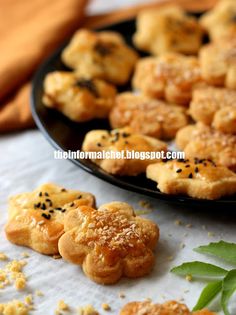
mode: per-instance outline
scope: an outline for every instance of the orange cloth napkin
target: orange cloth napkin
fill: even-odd
[[[0,64],[0,132],[4,132],[28,128],[34,125],[30,110],[29,102],[30,88],[30,80],[34,72],[39,65],[54,49],[77,29],[82,24],[84,13],[88,0],[23,0],[19,1],[13,0],[2,0],[0,3]],[[161,1],[151,4],[133,7],[107,14],[87,18],[84,22],[83,26],[88,27],[93,27],[100,26],[133,17],[142,9],[146,7],[162,5],[167,2],[171,2],[178,3],[188,10],[204,10],[213,6],[216,0],[168,0],[166,1]]]

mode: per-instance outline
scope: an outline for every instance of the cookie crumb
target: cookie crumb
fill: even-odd
[[[68,311],[69,310],[69,306],[62,300],[61,299],[58,303],[58,310],[61,311]]]
[[[0,261],[4,261],[8,260],[8,256],[2,252],[0,252]]]
[[[103,303],[102,306],[103,310],[108,311],[112,310],[111,309],[110,305],[106,303]]]
[[[31,294],[27,296],[26,296],[24,300],[26,304],[31,305],[33,304],[33,299]]]
[[[178,219],[179,220],[175,220],[174,224],[175,222],[175,225],[179,226],[182,225],[182,221]]]
[[[94,308],[92,305],[86,305],[88,306],[80,307],[78,310],[78,315],[99,315],[99,314]]]
[[[35,295],[39,297],[44,296],[43,292],[39,290],[36,290],[35,293]]]
[[[148,201],[144,200],[140,200],[138,203],[142,208],[149,209],[149,210],[153,209],[153,207]]]
[[[193,279],[192,275],[186,275],[185,279],[189,282],[191,282]]]
[[[15,288],[18,290],[23,290],[25,288],[26,284],[26,280],[22,277],[22,278],[20,277],[16,279],[15,282]]]
[[[125,296],[124,292],[119,292],[119,298],[122,298],[120,299],[125,298]]]
[[[31,256],[26,252],[22,252],[21,255],[23,258],[29,258]]]
[[[61,255],[57,254],[56,256],[56,254],[51,257],[56,260],[58,259],[61,259],[63,257]]]

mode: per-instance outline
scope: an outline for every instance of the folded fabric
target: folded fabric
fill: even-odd
[[[83,27],[96,27],[133,17],[144,7],[155,7],[167,3],[178,3],[189,10],[201,11],[211,7],[215,2],[215,0],[181,0],[159,1],[152,3],[120,10],[113,13],[90,17],[83,20],[85,10],[88,0],[23,0],[19,1],[11,0],[4,0],[0,2],[0,45],[1,49],[0,68],[0,132],[4,132],[28,128],[34,125],[30,110],[29,102],[30,88],[30,80],[34,72],[42,61],[61,43],[68,37],[84,22]]]

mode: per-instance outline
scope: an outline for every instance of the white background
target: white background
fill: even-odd
[[[23,298],[27,293],[32,293],[36,290],[42,290],[46,296],[34,298],[36,310],[32,314],[50,315],[54,313],[58,300],[63,299],[71,306],[72,310],[71,314],[75,314],[75,308],[90,303],[94,305],[103,315],[107,312],[102,311],[101,304],[105,302],[110,304],[112,308],[111,314],[117,314],[122,306],[129,301],[151,298],[156,302],[160,302],[170,299],[183,299],[190,308],[194,305],[204,284],[196,281],[190,283],[169,273],[170,268],[185,261],[202,260],[214,262],[214,260],[193,252],[192,249],[197,246],[222,239],[236,242],[236,219],[222,209],[220,214],[203,207],[201,212],[189,207],[185,209],[175,205],[168,205],[163,202],[125,191],[104,182],[86,173],[68,161],[53,159],[53,149],[38,130],[32,130],[14,134],[2,136],[0,140],[0,222],[1,226],[0,249],[12,258],[18,259],[25,249],[11,244],[5,239],[3,228],[7,218],[7,196],[26,191],[31,191],[39,185],[46,182],[54,182],[66,187],[88,191],[96,195],[98,205],[112,201],[126,201],[132,204],[135,209],[140,209],[138,201],[147,199],[153,206],[154,210],[148,217],[156,221],[160,227],[161,233],[160,241],[156,250],[156,262],[154,270],[148,277],[135,280],[122,279],[118,284],[111,286],[100,286],[86,278],[79,267],[68,263],[35,253],[27,249],[30,254],[25,271],[28,277],[27,289],[19,293],[11,286],[0,292],[0,302],[5,302],[13,298]],[[98,0],[90,5],[89,11],[93,13],[108,10],[141,1],[134,0],[130,1],[112,0],[114,1]],[[124,292],[126,296],[123,300],[118,298],[119,292]],[[174,220],[181,220],[184,224],[178,227]],[[215,233],[213,237],[208,237],[208,232]],[[192,224],[192,228],[186,228],[186,224]],[[186,246],[181,248],[183,242]],[[169,260],[171,255],[174,260]],[[1,262],[0,267],[5,265]]]

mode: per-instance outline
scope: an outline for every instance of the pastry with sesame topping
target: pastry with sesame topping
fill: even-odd
[[[65,260],[75,264],[81,265],[85,274],[94,281],[101,284],[110,284],[115,283],[123,276],[130,278],[135,278],[143,276],[150,272],[154,264],[155,258],[153,253],[159,237],[159,229],[155,223],[147,219],[136,216],[132,207],[126,203],[118,202],[112,202],[101,206],[97,211],[87,206],[80,206],[75,210],[68,213],[65,219],[65,234],[59,239],[59,249],[60,253]]]
[[[214,129],[199,122],[194,125],[189,125],[181,129],[177,132],[176,139],[176,143],[179,148],[185,152],[186,158],[194,158],[196,157],[200,159],[210,159],[220,165],[227,167],[232,170],[236,172],[236,135],[226,134]]]
[[[129,92],[125,92],[118,95],[115,100],[115,104],[109,115],[110,123],[112,128],[120,128],[128,126],[132,128],[135,132],[160,139],[169,139],[174,138],[177,131],[188,123],[188,120],[185,108],[173,104],[169,104],[163,101],[152,99],[144,95],[136,95]]]
[[[216,314],[205,309],[200,311],[194,312],[190,312],[187,306],[178,302],[174,301],[169,301],[162,304],[153,304],[152,302],[148,301],[144,301],[142,302],[131,302],[125,305],[120,312],[120,315],[216,315]]]
[[[186,56],[175,53],[168,53],[157,57],[147,57],[140,60],[137,64],[133,79],[133,87],[150,97],[160,99],[164,99],[169,102],[184,106],[188,106],[192,96],[192,91],[194,87],[202,81],[200,67],[197,57],[191,56]]]
[[[116,94],[116,88],[112,85],[100,79],[92,79],[78,78],[71,72],[59,71],[55,71],[50,73],[45,77],[44,86],[43,104],[47,107],[55,109],[62,113],[70,119],[76,122],[83,122],[98,118],[106,118],[114,103],[114,99]]]
[[[158,7],[158,9],[150,9],[141,11],[138,15],[136,20],[137,30],[133,37],[133,41],[136,47],[140,49],[151,53],[152,54],[157,55],[169,52],[176,52],[186,54],[197,54],[202,42],[203,30],[195,17],[189,15],[180,7],[176,5],[170,5],[168,6]]]
[[[236,4],[235,0],[219,0],[215,6],[210,10],[203,14],[200,19],[200,23],[203,27],[203,28],[207,30],[210,36],[213,41],[232,34],[235,34],[236,30]]]
[[[196,159],[176,160],[171,160],[164,162],[154,164],[147,166],[147,178],[148,178],[158,183],[157,186],[161,192],[174,195],[187,195],[195,198],[212,200],[220,198],[224,196],[236,194],[236,174],[223,166],[217,166],[214,162],[209,159],[202,159],[194,158]]]
[[[75,33],[67,47],[64,50],[62,54],[62,59],[65,64],[74,70],[77,77],[83,77],[88,79],[95,78],[103,79],[114,84],[121,85],[127,83],[133,70],[134,66],[138,59],[138,55],[135,50],[128,46],[121,35],[115,32],[108,31],[96,32],[85,29],[80,29]]]
[[[61,187],[51,183],[42,185],[32,192],[23,193],[10,198],[9,203],[9,220],[5,227],[5,232],[8,240],[15,244],[29,247],[43,254],[53,255],[54,254],[58,254],[58,240],[64,232],[64,218],[66,213],[74,209],[80,205],[94,206],[95,202],[95,198],[92,194],[75,190],[66,190]]]
[[[231,89],[236,89],[236,36],[229,37],[220,39],[219,38],[216,42],[212,42],[204,46],[200,50],[199,55],[199,59],[202,76],[207,83],[211,85],[225,87]]]
[[[189,112],[192,117],[195,121],[199,121],[216,129],[223,133],[236,134],[236,91],[223,88],[209,87],[198,88],[194,90]]]
[[[111,131],[103,130],[93,130],[87,133],[82,146],[82,150],[86,152],[102,152],[103,151],[110,154],[110,158],[103,157],[100,159],[93,159],[92,161],[108,173],[124,176],[134,176],[145,172],[147,165],[160,161],[160,159],[155,158],[149,159],[144,156],[144,159],[132,158],[128,158],[128,154],[127,151],[132,152],[159,152],[163,151],[163,153],[167,151],[167,144],[157,139],[136,133],[131,128],[127,127],[120,129],[116,129]],[[112,152],[119,152],[125,154],[120,159],[112,157]]]

